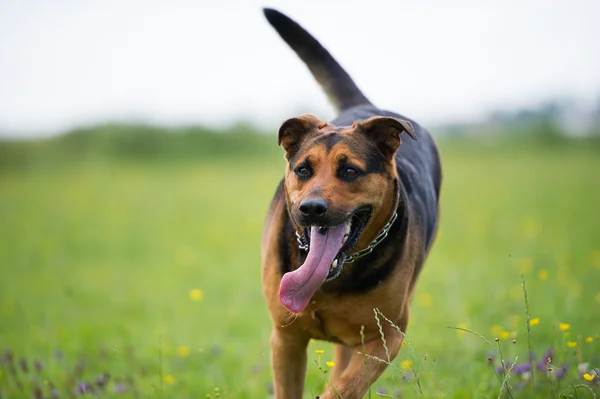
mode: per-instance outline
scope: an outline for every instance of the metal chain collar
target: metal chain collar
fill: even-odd
[[[353,253],[347,256],[344,263],[352,263],[357,260],[371,253],[377,245],[379,245],[387,236],[393,224],[397,218],[397,212],[395,212],[391,219],[384,227],[376,238],[371,242],[369,246],[363,249]],[[305,243],[301,235],[296,231],[296,236],[298,244],[299,249],[307,251],[309,250],[309,244]]]

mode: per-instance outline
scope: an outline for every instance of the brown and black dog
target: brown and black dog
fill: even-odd
[[[387,366],[373,357],[391,361],[399,351],[407,328],[411,298],[420,271],[433,241],[437,226],[441,171],[438,153],[429,133],[413,121],[394,113],[378,109],[362,94],[350,77],[317,40],[291,19],[273,9],[264,9],[266,19],[307,65],[340,113],[330,124],[308,114],[286,120],[279,130],[278,139],[285,152],[288,167],[270,206],[262,238],[263,288],[273,323],[271,342],[275,395],[277,399],[302,398],[307,358],[307,344],[311,338],[335,342],[332,384],[320,398],[361,398]],[[400,332],[387,323],[382,323],[387,349],[383,343],[374,314],[374,308],[400,328]],[[402,143],[402,132],[409,138]]]

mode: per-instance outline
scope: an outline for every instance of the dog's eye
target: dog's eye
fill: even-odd
[[[345,175],[349,177],[354,177],[358,175],[359,173],[360,172],[356,169],[351,167],[347,167],[344,172]]]
[[[350,181],[353,180],[361,175],[361,172],[358,168],[350,166],[341,166],[338,170],[338,177],[344,180]]]
[[[311,176],[311,172],[309,168],[305,166],[301,166],[296,169],[296,173],[299,177],[306,178],[310,177]]]

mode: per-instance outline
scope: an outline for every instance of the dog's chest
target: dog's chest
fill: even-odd
[[[351,306],[342,306],[325,302],[321,303],[317,300],[313,300],[309,305],[299,316],[297,322],[301,323],[304,330],[314,339],[344,344],[351,347],[360,344],[361,340],[361,327],[364,326],[364,334],[369,335],[377,329],[376,322],[372,310],[356,308]]]

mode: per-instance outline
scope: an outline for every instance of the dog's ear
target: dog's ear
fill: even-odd
[[[400,133],[406,132],[412,139],[417,140],[412,124],[408,121],[392,117],[377,116],[355,123],[355,129],[363,134],[377,145],[382,154],[389,159],[393,158],[401,143]]]
[[[314,116],[309,114],[305,114],[300,116],[288,119],[281,126],[278,133],[278,144],[281,145],[286,152],[286,156],[289,160],[298,150],[302,141],[318,133],[319,129],[323,122]]]

